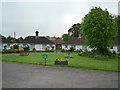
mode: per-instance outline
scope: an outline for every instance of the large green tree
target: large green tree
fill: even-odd
[[[94,7],[96,8],[91,9],[89,13],[86,15],[85,16],[83,19],[81,26],[82,31],[81,32],[86,39],[86,44],[90,46],[91,48],[95,48],[98,54],[99,53],[106,54],[108,50],[108,46],[109,48],[111,44],[117,35],[116,23],[114,19],[113,20],[113,16],[106,10],[108,9],[103,10],[99,7]]]
[[[72,38],[71,37],[69,34],[68,34],[64,34],[62,35],[63,41],[67,41]]]
[[[78,37],[79,34],[81,30],[80,27],[81,27],[80,23],[79,23],[72,25],[72,26],[68,31],[69,35],[70,33],[72,37]]]

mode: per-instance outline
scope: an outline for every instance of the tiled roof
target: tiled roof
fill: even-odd
[[[56,44],[63,44],[64,42],[65,41],[60,41],[50,40]]]
[[[78,38],[80,37],[74,37],[64,43],[62,44],[73,45],[84,45],[85,43],[85,38],[84,37]]]
[[[23,40],[22,43],[26,43],[39,44],[53,44],[55,43],[51,41],[45,37],[33,36],[29,36]]]
[[[5,37],[0,35],[0,42],[5,43],[11,43],[11,41],[6,38]]]

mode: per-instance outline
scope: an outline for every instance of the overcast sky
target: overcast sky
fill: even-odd
[[[3,2],[2,5],[2,35],[6,36],[6,37],[10,35],[13,36],[13,32],[16,32],[16,38],[21,37],[25,37],[29,35],[35,35],[35,31],[37,30],[41,33],[38,34],[41,36],[55,36],[60,37],[62,34],[67,33],[68,29],[74,24],[77,23],[81,23],[81,19],[89,12],[93,5],[94,6],[100,7],[104,10],[106,8],[112,14],[118,15],[118,2]]]

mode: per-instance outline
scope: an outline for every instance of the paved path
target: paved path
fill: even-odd
[[[0,57],[3,56],[11,56],[16,55],[20,55],[20,53],[15,53],[11,54],[1,54]],[[36,54],[47,53],[56,53],[54,52],[46,52],[34,53],[33,53],[32,52],[28,54]],[[68,54],[68,53],[57,52],[57,53]],[[69,53],[72,54],[78,54],[76,53]]]
[[[2,65],[2,70],[3,70],[2,74],[3,80],[2,84],[3,88],[117,88],[118,86],[118,73],[116,72],[107,72],[101,71],[87,70],[83,69],[67,68],[60,67],[44,66],[28,64],[15,63],[11,62],[3,62]]]
[[[0,55],[1,56],[8,56],[17,55],[21,55],[18,53],[14,53],[16,54],[4,54]]]

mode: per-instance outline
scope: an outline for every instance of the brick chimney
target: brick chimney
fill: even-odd
[[[78,38],[81,38],[81,33],[79,33]]]
[[[39,33],[38,31],[35,32],[36,34],[37,37]]]

